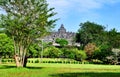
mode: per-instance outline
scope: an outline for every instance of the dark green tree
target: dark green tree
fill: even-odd
[[[107,33],[108,40],[108,44],[112,47],[115,48],[119,48],[120,46],[120,33],[116,31],[118,30],[114,29],[116,28],[112,29]]]
[[[12,56],[14,53],[14,48],[12,39],[9,38],[6,34],[2,33],[0,33],[0,58],[4,57],[4,58],[8,57],[8,58]]]
[[[80,24],[80,28],[77,33],[76,36],[76,41],[81,43],[82,46],[83,44],[83,49],[86,44],[94,42],[95,43],[98,45],[101,45],[99,44],[103,43],[104,39],[104,37],[103,37],[105,33],[105,27],[101,25],[97,24],[96,23],[87,21],[88,22],[82,23]]]
[[[55,19],[50,18],[52,17],[57,13],[53,12],[53,9],[55,8],[49,8],[47,3],[46,0],[0,0],[0,7],[6,11],[7,15],[5,15],[1,16],[3,22],[2,23],[2,27],[5,28],[6,32],[6,34],[12,38],[14,42],[14,46],[15,56],[14,56],[15,58],[17,67],[24,67],[24,64],[26,53],[28,53],[28,51],[30,44],[34,42],[37,38],[40,38],[47,34],[53,28],[55,24],[53,23],[57,20]]]
[[[112,55],[112,50],[110,46],[108,45],[102,45],[100,46],[94,51],[93,55],[93,59],[97,59],[102,61],[106,61],[107,59],[105,58]]]

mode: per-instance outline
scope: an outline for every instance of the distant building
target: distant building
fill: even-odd
[[[58,38],[62,38],[67,40],[69,44],[67,45],[72,45],[73,44],[73,40],[76,34],[77,33],[71,32],[67,32],[66,29],[65,30],[63,23],[60,28],[59,28],[57,32],[53,32],[49,35],[45,37],[44,38],[45,41],[48,42],[53,42],[53,45],[59,45],[55,43],[55,40]]]

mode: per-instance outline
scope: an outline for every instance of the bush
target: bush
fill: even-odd
[[[95,59],[93,59],[92,62],[94,64],[103,64],[103,62],[99,60]]]
[[[96,48],[96,44],[92,43],[88,43],[85,47],[84,49],[88,57],[88,59],[92,59],[92,56],[97,47]]]
[[[36,60],[35,63],[39,63],[39,60]]]
[[[70,49],[66,48],[64,48],[62,49],[63,55],[64,57],[77,60],[81,61],[87,58],[85,51],[81,50],[79,50],[76,48],[68,48]]]
[[[51,47],[49,47],[45,49],[43,53],[44,57],[55,58],[61,57],[60,56],[62,53],[59,49],[53,46]]]

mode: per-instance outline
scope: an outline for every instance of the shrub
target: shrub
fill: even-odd
[[[88,43],[85,47],[84,49],[89,59],[91,59],[93,54],[97,47],[96,46],[94,43]]]
[[[39,63],[39,60],[35,60],[35,63]]]
[[[81,61],[85,59],[86,59],[87,56],[86,55],[85,51],[81,50],[79,50],[76,48],[68,48],[70,49],[66,48],[64,48],[62,49],[63,55],[64,57],[77,60]]]
[[[44,57],[55,58],[61,57],[60,56],[62,53],[59,49],[53,46],[46,48],[43,53]]]

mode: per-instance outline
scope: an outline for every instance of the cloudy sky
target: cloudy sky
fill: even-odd
[[[57,24],[55,28],[56,31],[60,26],[61,24],[65,24],[64,25],[67,30],[68,31],[77,32],[77,31],[79,28],[79,24],[85,22],[85,21],[89,21],[97,23],[103,25],[107,27],[108,24],[108,28],[107,29],[109,30],[113,28],[116,28],[118,32],[119,30],[120,32],[120,0],[47,0],[49,4],[50,7],[54,7],[55,9],[54,11],[58,13],[55,17],[55,18],[59,18],[61,19],[56,22],[56,24]]]

